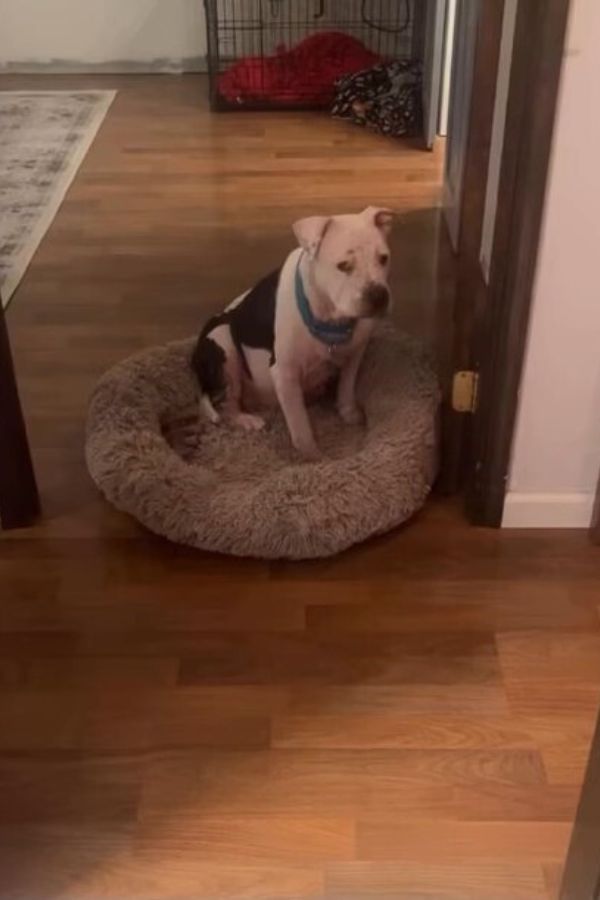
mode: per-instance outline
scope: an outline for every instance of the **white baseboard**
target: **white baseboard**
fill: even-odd
[[[114,60],[95,62],[56,59],[44,60],[0,61],[0,74],[49,74],[103,74],[107,75],[130,74],[170,74],[203,73],[207,72],[207,62],[205,56],[181,58],[160,58],[144,60]]]
[[[595,496],[590,493],[529,493],[509,492],[505,499],[502,528],[559,528],[584,529],[590,526]]]

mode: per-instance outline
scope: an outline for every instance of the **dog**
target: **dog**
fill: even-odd
[[[355,396],[356,377],[376,320],[387,312],[391,302],[388,281],[390,258],[388,238],[394,219],[390,209],[370,207],[358,214],[305,217],[292,226],[299,246],[289,254],[282,267],[264,278],[204,325],[190,360],[200,388],[200,412],[216,425],[223,417],[246,430],[261,429],[265,423],[258,410],[280,404],[294,448],[307,460],[318,460],[320,455],[307,410],[307,401],[322,393],[333,378],[337,378],[337,409],[344,423],[359,424],[364,419]]]

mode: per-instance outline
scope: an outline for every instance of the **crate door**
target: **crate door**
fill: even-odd
[[[446,13],[447,0],[426,0],[425,30],[423,56],[423,110],[424,138],[427,149],[432,150],[438,129],[441,95]]]

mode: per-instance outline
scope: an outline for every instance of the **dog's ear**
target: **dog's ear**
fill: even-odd
[[[310,256],[314,257],[332,220],[330,217],[320,216],[312,216],[296,221],[292,227],[299,244]]]
[[[369,219],[387,236],[391,231],[394,223],[395,217],[394,211],[388,208],[370,207],[364,210],[363,215]]]

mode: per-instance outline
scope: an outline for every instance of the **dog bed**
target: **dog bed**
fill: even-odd
[[[365,413],[365,426],[342,425],[331,401],[311,407],[310,414],[324,459],[316,463],[304,463],[293,450],[280,412],[273,412],[264,431],[248,433],[228,425],[214,425],[196,417],[196,385],[188,363],[195,341],[186,340],[147,350],[115,366],[101,379],[92,396],[87,423],[86,460],[93,480],[111,504],[137,518],[148,529],[171,540],[210,551],[261,558],[307,559],[332,555],[366,539],[394,528],[414,514],[424,503],[436,474],[438,383],[425,351],[411,339],[387,331],[372,339],[362,365],[357,388],[359,402]]]

